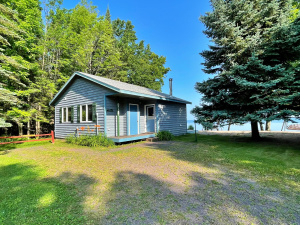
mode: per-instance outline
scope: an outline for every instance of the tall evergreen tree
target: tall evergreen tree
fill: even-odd
[[[26,88],[17,88],[16,93],[19,99],[21,99],[23,104],[10,109],[7,113],[11,120],[19,124],[19,131],[22,132],[23,122],[27,122],[27,133],[30,129],[31,120],[45,119],[40,109],[40,103],[39,99],[35,99],[35,96],[39,96],[41,87],[36,85],[40,80],[41,71],[39,66],[40,50],[40,40],[42,36],[42,20],[40,4],[39,0],[6,0],[4,3],[18,13],[19,25],[20,29],[24,30],[26,34],[22,34],[22,39],[12,41],[10,54],[17,58],[19,62],[23,65],[24,69],[17,72],[21,75]]]
[[[19,55],[14,51],[16,41],[22,41],[25,33],[19,26],[19,21],[17,16],[17,12],[6,6],[0,3],[0,21],[1,25],[0,34],[0,103],[1,109],[0,113],[1,119],[1,126],[11,126],[11,124],[4,121],[6,120],[17,119],[15,118],[9,118],[7,112],[11,107],[22,104],[21,99],[17,95],[17,90],[26,88],[26,76],[24,76],[24,71],[26,71],[26,65],[24,65],[25,60]]]
[[[281,1],[273,0],[269,1],[263,0],[245,1],[234,0],[230,1],[216,0],[212,0],[213,12],[207,14],[201,17],[201,21],[206,25],[206,29],[204,33],[213,40],[214,45],[210,46],[210,50],[204,51],[200,54],[205,58],[205,72],[211,74],[216,74],[215,77],[201,83],[196,83],[196,90],[203,94],[202,103],[201,107],[196,107],[191,111],[197,118],[198,122],[206,126],[210,126],[217,121],[224,125],[230,123],[244,123],[250,120],[252,129],[252,138],[259,138],[259,135],[257,123],[265,119],[269,119],[277,113],[276,108],[276,104],[272,99],[273,95],[268,95],[272,90],[272,71],[267,71],[268,67],[263,68],[258,66],[261,62],[260,56],[265,53],[266,44],[270,43],[276,32],[284,27],[289,25],[292,12],[292,1],[287,0]]]
[[[107,20],[110,24],[111,22],[111,16],[110,11],[108,6],[106,12],[105,16],[105,20]]]

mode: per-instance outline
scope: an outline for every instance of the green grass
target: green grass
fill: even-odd
[[[0,146],[0,224],[161,224],[170,223],[193,224],[207,223],[224,224],[248,223],[259,224],[298,224],[300,220],[299,202],[300,190],[300,154],[299,143],[289,143],[268,138],[258,143],[253,142],[248,138],[198,135],[198,143],[194,143],[194,134],[178,137],[172,142],[149,144],[145,143],[106,148],[102,147],[94,148],[72,145],[59,140],[54,144],[47,142],[38,142],[7,146]]]
[[[175,153],[176,157],[182,158],[189,161],[207,161],[210,163],[217,163],[225,166],[233,170],[248,172],[248,176],[253,175],[256,179],[269,185],[287,191],[291,188],[294,188],[300,192],[300,153],[299,142],[288,142],[271,138],[264,138],[258,142],[253,141],[249,138],[245,137],[212,136],[198,135],[198,144],[200,148],[207,149],[207,151],[203,151],[200,155],[198,151],[188,150],[183,153],[179,152]],[[177,141],[195,143],[195,136],[191,134],[175,138]]]

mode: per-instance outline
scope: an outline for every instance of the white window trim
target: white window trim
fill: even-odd
[[[62,107],[62,123],[70,123],[72,122],[68,120],[68,109],[72,107]],[[66,115],[66,118],[63,117]],[[66,114],[64,113],[66,110]],[[64,120],[65,118],[65,122]]]
[[[80,123],[91,123],[94,121],[90,120],[92,121],[88,121],[88,106],[91,105],[93,108],[92,104],[86,104],[84,105],[80,105]],[[85,106],[86,108],[86,121],[82,121],[82,106]]]

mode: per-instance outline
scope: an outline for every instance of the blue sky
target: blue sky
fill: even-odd
[[[209,41],[203,33],[204,27],[199,20],[200,15],[204,15],[205,12],[211,11],[209,0],[166,1],[160,0],[145,1],[123,0],[93,0],[93,5],[96,5],[101,15],[105,14],[107,6],[109,6],[112,20],[119,18],[123,20],[130,20],[135,27],[136,34],[139,40],[145,40],[145,43],[150,44],[152,51],[159,55],[165,56],[167,60],[166,66],[172,70],[167,74],[162,90],[165,94],[169,92],[169,78],[173,78],[173,95],[187,100],[191,101],[193,105],[188,105],[187,109],[189,121],[194,118],[189,112],[194,106],[199,104],[200,98],[200,94],[195,91],[194,87],[196,82],[201,82],[209,77],[200,69],[204,68],[201,64],[203,60],[199,53],[208,47]],[[70,9],[80,2],[80,0],[64,0],[64,7]]]

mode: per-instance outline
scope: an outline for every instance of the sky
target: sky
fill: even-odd
[[[200,94],[196,92],[194,87],[197,82],[202,82],[210,77],[202,71],[203,67],[201,64],[204,59],[198,54],[202,51],[208,49],[209,39],[203,34],[204,26],[199,20],[200,16],[211,10],[210,4],[209,0],[164,1],[164,0],[141,1],[133,0],[93,0],[93,5],[97,6],[100,14],[104,15],[108,6],[109,7],[112,20],[119,18],[123,20],[130,20],[135,27],[134,29],[139,40],[144,40],[146,44],[150,44],[151,50],[155,53],[166,57],[166,62],[165,66],[171,69],[164,80],[164,85],[161,92],[169,93],[169,78],[173,78],[173,95],[189,101],[193,103],[187,106],[187,119],[192,120],[195,118],[190,113],[191,109],[200,103]],[[75,7],[81,0],[64,0],[63,7],[70,9]]]

